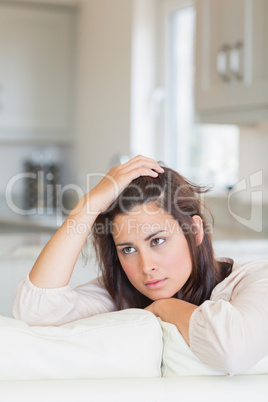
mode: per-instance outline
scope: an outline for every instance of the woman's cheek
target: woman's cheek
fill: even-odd
[[[135,271],[133,267],[134,266],[129,265],[125,265],[123,268],[127,276],[130,280],[135,277]]]
[[[134,265],[128,262],[124,259],[119,257],[119,258],[122,268],[129,279],[134,277],[135,275],[135,271],[133,266]]]
[[[127,259],[119,255],[118,256],[119,260],[122,268],[123,268],[123,270],[127,276],[128,277],[129,272],[131,269],[131,265],[125,260]]]
[[[180,262],[180,256],[178,256],[176,252],[174,253],[170,252],[169,254],[168,252],[162,262],[162,266],[167,270],[175,270],[177,269]]]

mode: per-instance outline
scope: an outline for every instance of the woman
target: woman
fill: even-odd
[[[163,168],[154,160],[138,155],[123,165],[112,168],[96,187],[81,199],[62,226],[51,239],[41,253],[29,275],[21,281],[16,296],[13,309],[14,316],[33,325],[56,325],[110,311],[133,307],[144,308],[162,319],[176,326],[194,353],[205,363],[218,370],[228,373],[235,373],[250,367],[268,354],[268,261],[263,261],[239,265],[228,259],[219,261],[214,258],[210,235],[210,227],[206,221],[200,196],[206,190],[192,184],[171,169]],[[89,234],[92,234],[103,275],[90,283],[72,290],[68,285],[77,259]]]

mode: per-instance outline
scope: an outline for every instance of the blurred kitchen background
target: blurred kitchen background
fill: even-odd
[[[216,254],[242,260],[268,257],[268,46],[268,0],[10,0],[0,0],[0,273],[1,277],[0,302],[0,314],[11,315],[11,306],[18,280],[29,271],[39,252],[60,225],[76,201],[98,181],[113,165],[118,164],[137,154],[143,154],[154,158],[179,171],[193,181],[213,188],[204,198],[214,214],[215,224],[213,231]],[[81,257],[73,274],[72,285],[87,281],[98,273],[93,255],[85,267]]]

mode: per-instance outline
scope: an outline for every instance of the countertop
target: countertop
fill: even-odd
[[[53,233],[61,226],[66,217],[66,216],[60,209],[56,210],[45,210],[44,208],[34,209],[32,211],[28,211],[22,206],[23,204],[20,198],[17,197],[15,200],[8,201],[5,196],[1,195],[0,198],[0,231],[2,232],[19,231],[17,232],[26,231],[34,231],[41,232],[39,231],[49,232]]]

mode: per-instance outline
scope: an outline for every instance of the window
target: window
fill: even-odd
[[[238,174],[239,130],[237,126],[219,125],[203,125],[195,123],[194,106],[194,77],[195,67],[194,52],[195,30],[195,8],[189,1],[189,5],[174,10],[166,9],[167,23],[167,36],[168,40],[167,65],[167,106],[166,110],[168,141],[168,149],[166,153],[168,157],[167,164],[197,183],[214,186],[215,191],[231,186],[236,182]],[[177,1],[178,6],[183,2]]]

